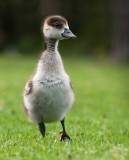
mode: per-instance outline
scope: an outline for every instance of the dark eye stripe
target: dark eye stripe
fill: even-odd
[[[54,26],[59,29],[63,26],[62,25],[58,23],[54,23]]]
[[[55,26],[58,27],[61,25],[59,23],[55,23]]]

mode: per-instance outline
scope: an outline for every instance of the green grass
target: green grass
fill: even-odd
[[[59,142],[61,128],[61,124],[59,122],[51,124],[46,124],[46,139],[43,139],[40,134],[37,126],[29,122],[26,116],[24,115],[22,107],[22,92],[25,84],[32,72],[37,62],[37,58],[33,57],[15,57],[1,56],[0,59],[0,159],[27,159],[38,160],[36,159],[50,160],[54,159],[59,160],[66,160],[70,159],[77,160],[108,160],[106,159],[120,160],[129,159],[129,65],[125,64],[114,64],[104,61],[97,61],[83,57],[63,57],[65,67],[70,76],[73,83],[76,97],[76,101],[73,108],[66,116],[66,125],[67,131],[71,137],[72,141]]]

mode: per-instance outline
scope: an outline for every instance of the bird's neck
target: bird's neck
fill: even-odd
[[[54,39],[50,39],[46,38],[44,39],[45,45],[45,50],[47,50],[49,52],[54,52],[58,51],[58,46],[59,40]]]
[[[45,39],[45,50],[42,54],[39,61],[38,66],[38,75],[42,76],[42,77],[47,79],[51,77],[57,77],[61,74],[64,73],[64,68],[62,60],[60,55],[58,51],[58,44],[59,40],[51,39]]]

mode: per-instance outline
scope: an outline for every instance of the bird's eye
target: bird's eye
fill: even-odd
[[[57,23],[56,23],[53,25],[57,28],[61,28],[61,24]]]

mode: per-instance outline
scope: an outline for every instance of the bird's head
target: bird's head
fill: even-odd
[[[50,39],[54,39],[59,40],[69,38],[76,38],[76,37],[69,29],[68,23],[66,19],[64,17],[57,15],[53,16],[51,16],[47,17],[45,21],[44,22],[43,27],[43,31],[44,37]]]

